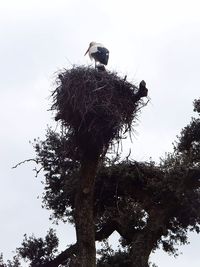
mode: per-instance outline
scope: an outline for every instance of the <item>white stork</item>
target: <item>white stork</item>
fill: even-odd
[[[91,60],[95,59],[95,68],[97,68],[98,67],[97,62],[100,62],[98,63],[103,64],[99,66],[102,67],[102,65],[107,65],[109,57],[109,50],[102,45],[102,44],[94,42],[91,42],[89,45],[89,47],[86,52],[85,55],[88,53]]]

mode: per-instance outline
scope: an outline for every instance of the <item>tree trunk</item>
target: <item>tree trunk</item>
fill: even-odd
[[[130,251],[130,255],[132,262],[132,267],[149,267],[149,266],[148,262],[151,251],[153,247],[153,243],[152,245],[148,239],[147,239],[145,235],[141,234],[138,234],[137,238],[132,242],[131,250]]]
[[[147,226],[140,232],[136,233],[134,238],[131,244],[130,256],[132,261],[132,267],[149,267],[149,263],[148,263],[151,252],[156,246],[157,242],[161,237],[165,228],[165,223],[166,211],[160,210],[155,210],[153,209],[149,214],[149,218],[147,222]]]
[[[99,155],[92,156],[84,158],[81,163],[80,178],[78,185],[75,202],[75,216],[76,230],[78,250],[77,259],[77,267],[96,267],[96,256],[95,239],[95,235],[93,209],[94,186],[95,180],[96,171],[97,171]]]

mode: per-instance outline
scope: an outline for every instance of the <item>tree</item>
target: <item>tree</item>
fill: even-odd
[[[107,150],[101,141],[101,152],[94,182],[92,216],[95,224],[94,233],[94,239],[99,241],[107,239],[116,230],[120,235],[123,249],[109,254],[109,250],[104,250],[98,263],[97,267],[112,266],[123,266],[124,260],[128,261],[126,266],[137,267],[149,267],[148,261],[150,253],[159,247],[171,254],[177,254],[176,244],[187,244],[187,230],[199,233],[200,215],[200,197],[199,190],[200,168],[199,164],[200,132],[200,120],[193,118],[191,123],[182,130],[180,136],[174,146],[174,152],[168,155],[158,164],[151,162],[139,162],[117,158],[113,161],[103,157]],[[37,140],[34,144],[37,155],[35,161],[42,165],[45,173],[45,183],[43,199],[43,204],[45,208],[52,210],[52,219],[67,221],[73,224],[77,224],[77,188],[80,182],[80,171],[83,166],[82,158],[83,150],[73,142],[74,133],[64,128],[60,134],[48,129],[45,141]],[[79,241],[60,253],[56,249],[57,242],[44,241],[31,237],[26,237],[18,251],[18,256],[29,260],[31,266],[41,266],[45,267],[54,266],[78,266],[80,246]],[[196,100],[194,104],[196,112],[200,113],[199,101]],[[58,115],[58,118],[63,118],[62,111]],[[47,250],[49,242],[54,245]],[[51,239],[57,241],[53,233]],[[33,254],[28,253],[29,249],[34,252]],[[34,262],[30,255],[34,255]],[[97,90],[102,90],[99,85]]]
[[[53,103],[52,110],[56,111],[56,120],[59,120],[63,129],[66,133],[65,141],[66,145],[63,152],[68,157],[62,160],[59,166],[55,166],[56,170],[60,171],[60,167],[64,177],[69,174],[63,170],[66,161],[74,162],[78,162],[76,174],[76,188],[73,197],[73,219],[75,223],[77,242],[77,257],[76,266],[86,267],[90,266],[92,267],[96,266],[95,232],[94,225],[94,192],[95,178],[99,164],[103,159],[109,146],[113,144],[114,140],[118,142],[123,137],[123,131],[131,131],[131,125],[143,103],[140,97],[147,96],[147,91],[144,80],[141,84],[139,88],[121,78],[114,73],[103,71],[98,71],[92,68],[76,67],[58,74],[57,87],[53,94]],[[52,174],[52,165],[47,166]],[[44,169],[47,165],[43,165]]]
[[[123,130],[131,130],[131,125],[141,103],[140,98],[148,93],[143,81],[139,89],[125,80],[120,78],[114,73],[103,71],[97,71],[93,68],[78,67],[63,71],[58,77],[58,86],[54,93],[54,103],[52,109],[57,111],[56,119],[61,121],[63,127],[66,127],[68,134],[68,139],[73,149],[69,154],[71,159],[75,150],[80,162],[79,174],[77,177],[78,181],[76,185],[76,189],[74,201],[74,216],[78,249],[77,250],[77,266],[84,267],[96,267],[96,261],[95,239],[94,218],[94,212],[93,208],[95,177],[100,160],[105,154],[108,148],[113,142],[121,139]]]

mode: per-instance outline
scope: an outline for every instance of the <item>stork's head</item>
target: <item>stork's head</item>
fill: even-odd
[[[97,43],[93,41],[89,44],[89,48],[90,47],[96,44]]]
[[[85,54],[83,55],[86,55],[89,51],[90,48],[96,44],[96,42],[90,42],[89,46]]]

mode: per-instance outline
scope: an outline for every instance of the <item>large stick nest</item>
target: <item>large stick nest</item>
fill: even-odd
[[[89,67],[80,66],[65,70],[58,75],[57,84],[59,85],[53,93],[53,103],[52,110],[56,110],[56,120],[61,120],[63,125],[67,126],[68,128],[73,134],[77,143],[82,149],[86,149],[86,147],[93,147],[103,148],[103,146],[107,146],[112,139],[120,139],[124,131],[131,130],[132,123],[140,106],[143,104],[142,97],[147,95],[147,88],[145,93],[141,94],[140,90],[134,85],[119,77],[116,73],[104,71],[101,72]]]

